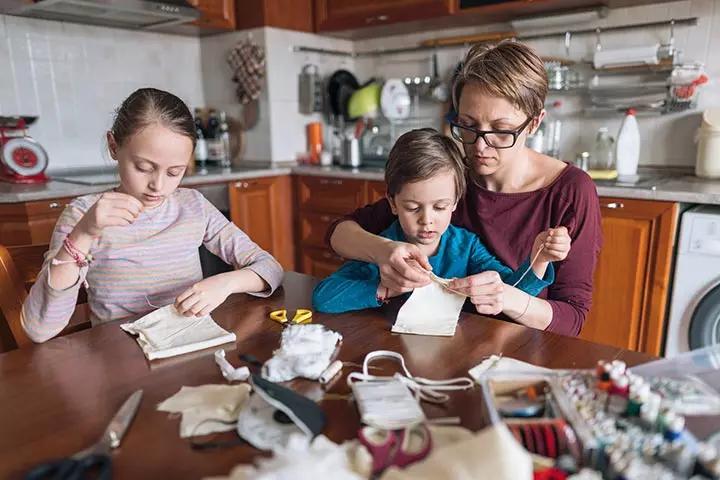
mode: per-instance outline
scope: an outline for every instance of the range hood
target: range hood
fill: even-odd
[[[34,0],[12,9],[8,14],[18,16],[120,28],[160,31],[172,31],[172,27],[192,22],[199,19],[201,15],[199,11],[184,0],[165,0],[161,1],[149,0]]]

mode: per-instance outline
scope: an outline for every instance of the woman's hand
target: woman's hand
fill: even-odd
[[[376,261],[380,271],[381,284],[398,295],[426,285],[430,282],[429,276],[420,269],[430,270],[432,269],[426,256],[414,245],[408,243],[393,241],[385,244]]]
[[[450,280],[449,288],[457,292],[462,293],[468,296],[479,314],[494,315],[501,313],[503,309],[504,299],[504,284],[499,274],[494,271],[486,271],[463,278]]]
[[[539,234],[534,241],[531,258],[534,259],[541,247],[542,248],[536,260],[537,263],[545,263],[561,261],[567,258],[571,245],[571,239],[566,227],[553,228]]]
[[[177,297],[175,306],[179,313],[186,316],[196,316],[200,317],[208,314],[225,301],[228,296],[232,293],[231,283],[220,276],[214,276],[205,279],[197,283]]]
[[[85,214],[78,222],[75,228],[79,233],[83,233],[93,237],[99,236],[105,228],[113,226],[124,226],[133,223],[144,207],[140,201],[128,194],[116,192],[105,192],[98,200]]]

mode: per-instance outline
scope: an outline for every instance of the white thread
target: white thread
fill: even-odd
[[[539,249],[536,253],[534,257],[531,261],[529,266],[521,276],[521,277],[511,286],[516,287],[529,272],[532,269],[533,265],[537,259],[544,248],[544,244],[542,244]]]
[[[152,226],[155,227],[154,216],[157,215],[157,210],[154,215],[151,215],[149,210],[143,209],[138,216],[144,212],[146,212],[147,216],[150,220]],[[143,293],[146,303],[151,307],[157,309],[164,308],[153,304],[148,298],[147,293]],[[135,234],[136,244],[139,244],[140,242],[138,238],[138,232],[136,226]],[[164,200],[162,205],[157,205],[159,206],[154,208],[156,209],[164,205]]]

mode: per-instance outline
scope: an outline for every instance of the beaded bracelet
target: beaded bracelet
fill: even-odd
[[[53,257],[50,264],[55,265],[71,264],[75,263],[80,269],[82,274],[83,270],[86,272],[90,264],[93,260],[93,257],[90,253],[86,254],[77,249],[67,236],[63,242],[63,249],[74,259],[63,261]],[[88,283],[86,279],[83,279],[83,286],[88,289]]]

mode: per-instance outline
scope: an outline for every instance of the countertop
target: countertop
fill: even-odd
[[[596,181],[599,196],[623,198],[720,205],[720,180],[708,180],[689,175],[675,175],[656,172],[648,175],[642,175],[636,183],[625,183],[614,181]],[[326,167],[289,165],[285,166],[248,165],[234,167],[230,169],[210,168],[187,175],[181,182],[181,186],[192,186],[211,183],[228,182],[245,179],[292,174],[324,176],[338,178],[349,178],[362,180],[379,181],[384,180],[384,170],[380,168],[366,168],[352,169],[334,166]],[[0,204],[64,198],[105,191],[117,183],[110,183],[99,185],[89,185],[64,181],[51,181],[45,184],[35,184],[25,185],[0,182]],[[82,174],[77,177],[82,182]]]

